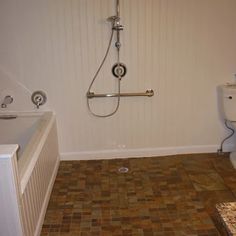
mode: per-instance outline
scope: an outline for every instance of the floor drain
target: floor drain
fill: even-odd
[[[126,167],[120,167],[118,170],[119,173],[126,173],[130,170]]]

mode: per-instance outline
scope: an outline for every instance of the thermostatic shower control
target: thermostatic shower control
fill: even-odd
[[[31,99],[34,105],[35,104],[36,106],[38,110],[40,106],[45,104],[47,100],[47,97],[45,92],[41,91],[35,91],[34,93],[33,91],[33,95],[32,93]]]
[[[127,71],[126,65],[122,63],[115,63],[112,68],[112,73],[115,77],[120,78],[124,77],[126,75]]]

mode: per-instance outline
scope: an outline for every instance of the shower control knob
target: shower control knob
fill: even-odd
[[[40,106],[45,104],[47,100],[47,97],[45,92],[41,91],[35,91],[34,93],[33,91],[33,95],[32,93],[31,99],[34,105],[35,104],[36,106],[38,110]]]
[[[121,78],[125,76],[127,72],[127,69],[125,64],[121,63],[115,63],[112,68],[112,74],[117,78]]]

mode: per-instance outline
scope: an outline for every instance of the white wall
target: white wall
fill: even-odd
[[[217,110],[216,85],[231,81],[236,69],[236,0],[121,0],[121,11],[122,23],[125,27],[122,37],[121,59],[128,67],[128,74],[122,81],[122,92],[138,92],[151,88],[155,90],[155,96],[151,98],[122,98],[120,109],[116,115],[110,118],[100,119],[90,115],[86,106],[85,92],[105,52],[110,32],[110,25],[105,19],[115,13],[114,0],[0,0],[0,67],[11,74],[31,91],[41,89],[47,91],[50,106],[57,114],[60,148],[64,158],[90,158],[123,155],[121,156],[162,154],[166,153],[214,151],[224,134],[224,130],[219,120]],[[116,81],[111,74],[111,66],[115,61],[114,47],[95,85],[95,92],[113,92],[116,87]],[[99,113],[108,112],[115,108],[116,99],[92,99],[92,108]]]

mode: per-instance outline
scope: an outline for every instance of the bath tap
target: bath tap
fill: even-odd
[[[31,96],[31,100],[33,103],[34,104],[35,104],[37,109],[39,109],[40,106],[45,104],[47,100],[47,96],[45,92],[43,91],[35,91]]]
[[[1,108],[7,108],[7,105],[12,103],[13,101],[13,97],[10,95],[6,95],[8,96],[5,96],[2,105],[1,103]]]

